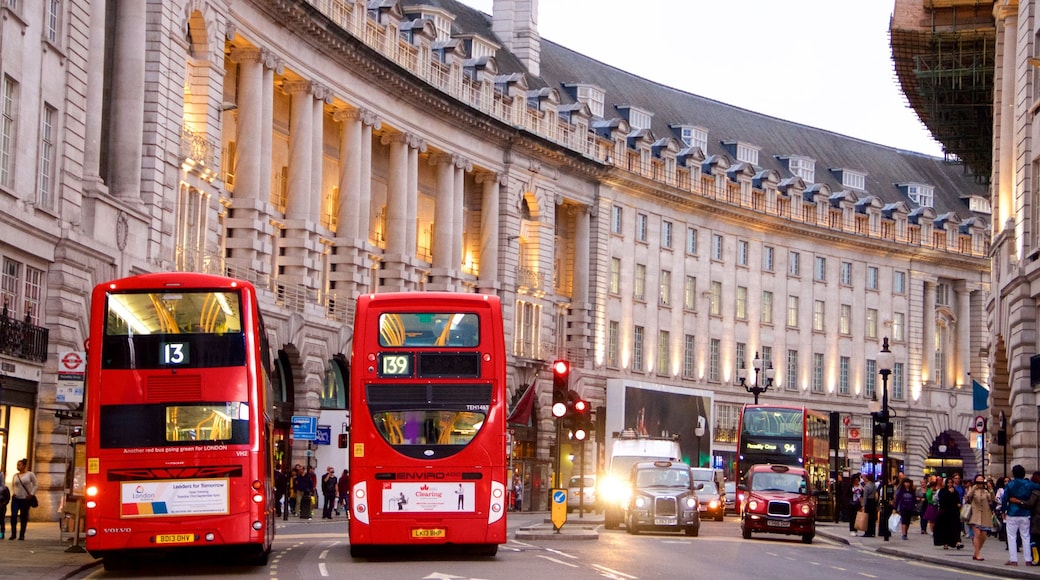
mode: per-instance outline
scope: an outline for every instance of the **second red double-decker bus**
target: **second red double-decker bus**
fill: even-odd
[[[739,484],[743,484],[748,470],[754,464],[771,464],[801,467],[807,471],[814,490],[825,490],[828,481],[830,460],[829,435],[829,418],[827,414],[802,407],[767,405],[745,405],[741,414],[738,434],[736,471]]]
[[[253,287],[249,283],[218,276],[182,273],[138,275],[97,285],[92,294],[86,401],[86,549],[94,556],[103,556],[105,568],[123,568],[136,557],[158,551],[215,548],[222,555],[238,552],[257,563],[266,563],[275,534],[272,477],[271,428],[268,415],[269,351]]]
[[[499,298],[487,295],[425,292],[362,295],[357,302],[350,382],[351,436],[350,464],[352,515],[349,527],[351,556],[359,557],[382,545],[464,545],[491,556],[506,539],[506,378],[504,332]]]

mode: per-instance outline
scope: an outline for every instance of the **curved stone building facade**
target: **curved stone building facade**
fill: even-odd
[[[252,281],[258,286],[278,370],[279,462],[346,461],[345,449],[316,449],[290,440],[290,416],[317,416],[337,433],[347,426],[344,391],[349,369],[353,301],[359,293],[416,290],[494,293],[502,298],[509,332],[513,470],[526,481],[527,507],[544,507],[554,453],[564,453],[563,476],[580,464],[567,443],[554,440],[549,363],[560,358],[572,361],[571,387],[604,412],[624,403],[607,397],[615,381],[677,392],[713,393],[697,461],[730,467],[739,408],[750,399],[736,375],[758,357],[777,372],[764,401],[835,411],[842,416],[840,464],[855,471],[870,460],[870,409],[883,390],[876,362],[883,338],[889,338],[897,361],[887,385],[896,423],[891,455],[910,475],[949,465],[973,471],[982,459],[966,436],[973,419],[971,380],[988,383],[984,306],[990,283],[988,190],[960,165],[776,119],[653,83],[538,37],[536,0],[496,0],[492,16],[451,0],[418,2],[333,0],[190,0],[133,2],[70,0],[56,3],[54,18],[21,2],[0,6],[0,94],[3,106],[0,166],[0,253],[7,318],[43,338],[35,354],[0,347],[0,404],[4,467],[27,453],[46,491],[38,518],[61,506],[78,404],[58,387],[58,355],[83,349],[89,290],[95,283],[129,274],[161,270],[220,272]],[[586,466],[602,464],[602,436],[585,446]],[[691,74],[753,74],[720,66],[691,66]],[[779,78],[763,81],[763,90],[797,90]]]

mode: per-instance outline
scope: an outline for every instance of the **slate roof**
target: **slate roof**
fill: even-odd
[[[874,195],[886,205],[902,202],[909,208],[917,206],[896,187],[896,183],[915,182],[934,186],[934,210],[937,214],[954,213],[962,218],[972,217],[966,197],[974,195],[989,198],[988,185],[978,182],[965,166],[948,162],[942,158],[882,145],[766,115],[659,84],[574,51],[542,37],[540,56],[540,78],[527,75],[528,89],[535,90],[546,87],[558,89],[562,106],[575,103],[574,96],[563,86],[576,83],[595,85],[604,91],[604,120],[607,125],[620,115],[617,106],[634,106],[653,113],[650,131],[657,139],[668,137],[680,138],[678,125],[700,126],[708,130],[708,145],[704,156],[725,155],[735,162],[720,143],[740,141],[760,148],[757,172],[768,169],[777,171],[782,181],[792,177],[786,162],[776,157],[797,155],[815,160],[815,184],[826,184],[834,193],[845,189],[832,169],[842,168],[866,172],[865,192],[857,192],[859,196]],[[502,43],[492,32],[491,16],[453,0],[424,0],[426,4],[438,6],[456,15],[453,33],[475,33]],[[500,75],[526,71],[520,61],[504,47],[495,55]],[[656,58],[649,47],[645,47],[648,58]]]

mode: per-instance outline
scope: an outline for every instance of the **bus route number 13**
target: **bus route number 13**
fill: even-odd
[[[162,343],[161,358],[161,364],[168,365],[182,365],[189,363],[189,353],[187,343],[179,342]]]

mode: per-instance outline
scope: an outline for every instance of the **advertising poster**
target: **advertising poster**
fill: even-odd
[[[414,482],[384,482],[382,490],[382,508],[384,512],[475,512],[475,484],[471,482]]]
[[[705,390],[653,384],[624,380],[608,380],[608,400],[624,402],[623,406],[608,405],[607,433],[631,430],[640,435],[654,437],[670,437],[678,434],[684,461],[693,466],[711,466],[714,420],[712,416],[713,404],[713,393]]]
[[[225,514],[229,513],[229,479],[219,479],[175,480],[140,482],[129,482],[121,484],[121,516],[126,518],[141,517]]]

